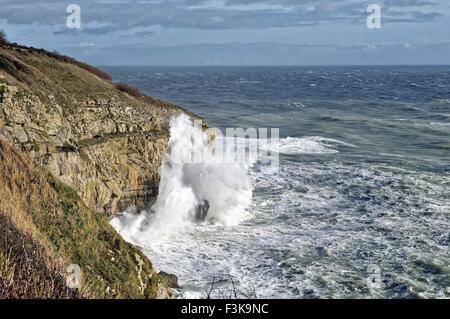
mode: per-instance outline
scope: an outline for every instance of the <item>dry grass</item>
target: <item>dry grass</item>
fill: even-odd
[[[5,214],[0,214],[0,228],[2,231],[2,236],[0,239],[0,299],[33,299],[50,298],[54,299],[79,298],[78,292],[67,288],[64,277],[52,263],[44,248],[37,243],[30,235],[23,233],[17,229],[10,219]]]
[[[144,94],[140,92],[140,90],[136,88],[125,83],[116,83],[116,88],[120,91],[128,94],[138,99],[140,99],[144,98],[145,95]]]
[[[44,50],[15,46],[0,46],[0,72],[5,73],[5,82],[20,87],[24,91],[29,91],[38,96],[43,103],[52,103],[48,96],[53,96],[66,114],[78,112],[75,101],[83,101],[87,98],[94,99],[116,99],[133,108],[146,108],[150,105],[157,110],[177,109],[170,105],[146,96],[137,89],[127,85],[112,83],[109,75],[91,66],[56,53],[51,53]],[[121,94],[125,91],[129,94]]]
[[[85,206],[75,191],[56,180],[42,168],[34,164],[27,155],[11,147],[0,139],[0,233],[1,273],[0,297],[36,297],[55,298],[74,297],[61,287],[61,279],[67,266],[71,264],[78,264],[83,271],[84,285],[80,292],[83,297],[108,298],[133,298],[156,297],[156,290],[159,278],[153,271],[150,261],[136,249],[124,241],[112,228],[104,215],[93,211]],[[139,283],[143,280],[145,287],[143,292]],[[138,267],[139,260],[143,260],[142,270]],[[17,278],[11,283],[10,277]],[[50,279],[43,282],[42,278]]]
[[[56,53],[52,53],[41,49],[37,49],[14,44],[0,46],[0,73],[5,76],[4,82],[16,86],[37,96],[44,103],[54,103],[47,97],[52,96],[62,108],[64,113],[68,115],[79,111],[77,101],[84,102],[86,98],[97,100],[101,99],[106,100],[114,99],[132,108],[141,109],[146,113],[149,108],[165,117],[182,111],[196,118],[196,115],[180,107],[146,95],[130,85],[120,83],[118,84],[111,82],[111,77],[102,71],[83,63]]]
[[[67,289],[61,269],[63,269],[51,260],[57,260],[49,244],[27,214],[20,195],[16,193],[18,185],[26,185],[33,182],[40,183],[38,179],[26,181],[30,176],[26,173],[31,170],[31,162],[23,154],[16,152],[2,141],[0,141],[0,195],[0,291],[0,298],[79,298],[77,291]],[[42,182],[43,192],[49,191]]]
[[[150,261],[136,249],[127,243],[113,230],[105,216],[86,207],[75,191],[63,184],[53,177],[43,168],[34,164],[27,155],[9,146],[6,142],[0,141],[0,214],[6,218],[7,224],[17,231],[26,243],[33,243],[45,254],[39,254],[36,259],[45,260],[46,269],[65,275],[65,268],[70,264],[77,264],[81,266],[85,281],[84,289],[80,293],[83,297],[132,298],[155,297],[159,278],[153,271]],[[110,76],[95,68],[60,54],[14,44],[6,44],[0,47],[0,73],[3,83],[18,87],[20,93],[34,95],[44,104],[56,103],[60,106],[65,117],[78,113],[86,100],[116,100],[122,105],[147,112],[149,108],[162,116],[181,110],[177,107],[146,96],[135,89],[127,88],[129,94],[123,94],[111,80]],[[0,248],[2,277],[7,283],[12,273],[16,279],[28,269],[27,263],[29,259],[21,259],[20,250],[11,251],[9,243]],[[144,260],[140,279],[138,275],[137,259]],[[41,267],[36,272],[37,277],[45,268]],[[145,287],[143,294],[140,284],[142,279]],[[3,285],[3,291],[12,287]],[[0,238],[4,232],[0,227]]]
[[[73,58],[59,53],[55,51],[54,52],[50,52],[44,49],[40,48],[40,49],[17,44],[17,43],[2,42],[0,41],[0,45],[8,49],[22,50],[31,53],[36,53],[50,57],[59,61],[75,65],[95,75],[100,78],[108,81],[112,80],[111,76],[107,73],[101,70],[86,63],[77,60]]]
[[[101,70],[86,63],[79,61],[75,59],[61,54],[57,52],[50,52],[43,50],[46,55],[50,57],[66,63],[69,63],[77,66],[97,76],[98,77],[107,81],[111,81],[112,77],[107,73]]]

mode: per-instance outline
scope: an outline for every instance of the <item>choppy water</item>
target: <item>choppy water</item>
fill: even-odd
[[[144,68],[116,67],[107,69],[117,81],[126,81],[139,87],[148,94],[182,105],[202,116],[214,127],[279,127],[282,139],[280,171],[276,172],[269,167],[256,164],[250,171],[254,191],[248,219],[235,226],[196,225],[150,242],[135,237],[129,239],[141,245],[157,267],[180,276],[180,297],[203,297],[214,279],[214,297],[228,297],[232,288],[229,278],[233,278],[239,297],[288,298],[450,297],[450,67],[316,67]],[[380,271],[380,286],[368,286],[367,279],[373,270]]]

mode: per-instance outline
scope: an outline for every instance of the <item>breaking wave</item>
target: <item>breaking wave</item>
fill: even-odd
[[[224,163],[220,155],[216,154],[210,144],[206,135],[199,126],[194,126],[192,120],[186,115],[182,114],[170,119],[170,138],[167,152],[161,168],[161,178],[158,197],[151,209],[138,214],[132,213],[126,213],[112,220],[112,224],[125,238],[130,239],[137,236],[141,239],[144,234],[168,234],[198,222],[203,222],[227,225],[235,225],[242,221],[247,215],[247,208],[250,206],[253,192],[252,185],[248,172],[251,162],[245,161],[228,163]],[[204,158],[197,163],[193,158],[199,154]]]
[[[352,145],[333,139],[326,138],[318,136],[314,136],[310,137],[289,137],[274,141],[268,140],[270,141],[261,147],[277,153],[294,155],[299,154],[334,154],[339,152],[336,148],[336,146],[343,145],[348,146],[352,146]]]

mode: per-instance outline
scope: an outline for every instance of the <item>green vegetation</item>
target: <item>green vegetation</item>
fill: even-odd
[[[163,112],[177,112],[182,111],[196,118],[198,116],[180,107],[146,95],[136,88],[123,83],[113,83],[110,75],[99,69],[61,54],[31,47],[20,45],[16,43],[8,43],[0,47],[0,70],[6,71],[10,85],[20,85],[27,84],[26,88],[36,95],[44,102],[48,101],[48,96],[54,96],[55,100],[62,106],[65,113],[69,114],[76,111],[73,101],[87,98],[96,99],[115,99],[123,101],[128,107],[137,108],[147,108],[151,105]]]
[[[156,138],[160,138],[164,136],[160,131],[150,131],[145,133],[141,132],[116,133],[112,133],[106,134],[89,139],[79,141],[79,146],[80,150],[84,148],[85,147],[102,144],[110,140],[123,138],[135,136],[141,137],[143,138],[147,136],[150,136],[156,139]]]
[[[3,94],[7,92],[7,85],[3,83],[0,83],[0,94]]]
[[[0,45],[4,45],[9,43],[7,37],[6,33],[2,30],[0,30]]]
[[[2,232],[0,239],[0,299],[9,298],[80,298],[80,294],[75,290],[71,290],[66,287],[65,279],[51,261],[43,248],[29,234],[23,233],[17,228],[9,217],[4,214],[0,214],[0,228]]]
[[[3,235],[0,239],[0,296],[21,297],[25,296],[68,297],[77,296],[99,298],[142,298],[156,297],[159,279],[157,274],[153,272],[150,261],[138,250],[123,240],[111,227],[105,215],[88,209],[74,190],[58,181],[42,168],[34,164],[29,157],[0,140],[0,228]],[[64,285],[64,269],[71,264],[78,264],[83,272],[84,283],[80,291],[68,291]],[[14,293],[27,279],[29,274],[30,282],[25,286],[36,289],[19,293]],[[54,279],[38,289],[36,286],[42,276]],[[28,245],[34,254],[31,259],[25,258]],[[58,287],[56,292],[49,291],[50,286]],[[10,276],[18,279],[11,281]]]
[[[167,134],[164,126],[168,115],[182,111],[175,106],[146,96],[137,90],[112,83],[110,76],[98,69],[57,53],[6,42],[0,45],[0,144],[0,298],[143,298],[170,297],[171,293],[154,271],[151,262],[135,247],[125,242],[110,225],[104,207],[122,195],[118,184],[132,185],[137,188],[145,182],[155,180],[159,166],[157,159],[163,153],[151,154],[154,150],[162,147],[156,139]],[[54,159],[69,153],[76,162],[75,170],[66,170],[66,181],[72,188],[60,181],[49,165]],[[83,279],[81,288],[75,291],[66,287],[67,267],[74,264],[81,268]],[[120,139],[140,161],[130,162],[125,151],[120,159],[108,143]],[[134,129],[118,131],[115,125],[126,123]],[[103,158],[115,160],[108,166],[102,166]],[[149,168],[147,162],[155,166],[143,172],[142,167]],[[115,192],[110,194],[111,183]],[[77,181],[71,184],[70,177]],[[144,125],[146,130],[139,131]]]

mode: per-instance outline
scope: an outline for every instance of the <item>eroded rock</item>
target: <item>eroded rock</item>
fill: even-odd
[[[178,283],[178,278],[176,275],[167,273],[163,271],[160,271],[158,275],[160,279],[167,287],[172,288],[176,288],[174,289],[180,288],[179,284]]]
[[[9,86],[3,83],[1,87],[0,135],[29,153],[38,162],[46,166],[52,174],[76,190],[88,206],[109,214],[114,214],[132,205],[142,206],[152,201],[157,193],[159,178],[159,168],[166,150],[168,139],[168,130],[162,124],[162,119],[167,123],[169,115],[165,116],[150,106],[134,107],[127,106],[124,102],[114,98],[90,99],[81,98],[71,102],[72,109],[76,103],[76,112],[68,112],[57,103],[54,97],[43,103],[39,97],[27,91]]]

